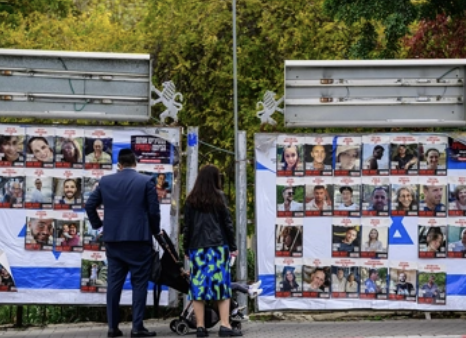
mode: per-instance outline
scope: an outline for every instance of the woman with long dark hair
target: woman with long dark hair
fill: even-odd
[[[219,169],[212,165],[206,165],[200,171],[193,188],[186,200],[184,217],[183,246],[186,257],[189,258],[191,282],[190,281],[189,297],[193,302],[197,325],[197,337],[206,337],[208,334],[205,328],[204,317],[205,301],[213,300],[218,302],[221,325],[219,331],[219,337],[242,336],[242,332],[236,329],[232,329],[229,320],[230,299],[232,294],[231,290],[230,265],[230,255],[234,256],[238,254],[231,217],[226,203],[226,199],[221,189]]]

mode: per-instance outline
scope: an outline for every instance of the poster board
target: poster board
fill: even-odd
[[[445,134],[389,134],[360,135],[255,134],[256,171],[255,175],[256,197],[257,272],[264,291],[258,299],[258,310],[263,311],[286,309],[306,310],[371,308],[376,309],[461,310],[466,307],[466,264],[462,261],[466,256],[466,220],[462,205],[466,211],[466,146]],[[291,162],[286,163],[285,151],[289,154],[296,153]],[[278,173],[277,168],[287,168]]]
[[[170,212],[175,184],[173,171],[178,170],[181,132],[179,128],[132,128],[54,127],[0,125],[0,304],[106,304],[106,268],[105,247],[99,239],[103,229],[91,229],[84,207],[85,203],[103,175],[115,174],[117,170],[117,158],[120,148],[131,148],[138,157],[137,171],[154,177],[160,204],[161,226],[169,235],[174,226]],[[131,304],[131,286],[128,278],[125,283],[121,301],[122,306]],[[168,289],[163,288],[160,305],[168,305]],[[101,208],[98,214],[105,219],[105,209]],[[152,304],[152,297],[148,295],[148,304]]]

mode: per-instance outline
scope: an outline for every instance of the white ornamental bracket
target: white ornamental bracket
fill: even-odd
[[[263,97],[263,101],[259,101],[256,106],[256,109],[260,109],[260,106],[262,106],[262,110],[258,111],[256,115],[261,121],[261,127],[263,127],[267,124],[274,126],[278,123],[271,117],[275,111],[277,111],[283,114],[283,109],[278,107],[284,100],[284,97],[282,97],[278,100],[275,100],[276,93],[267,90]]]
[[[161,84],[163,88],[161,91],[156,88],[153,83],[151,86],[151,92],[158,94],[159,98],[155,100],[151,99],[151,107],[158,103],[163,103],[166,109],[166,110],[161,113],[159,117],[161,123],[165,125],[165,120],[168,116],[173,119],[176,124],[178,121],[178,112],[183,108],[182,104],[176,101],[177,97],[179,97],[179,101],[182,102],[183,100],[183,96],[180,92],[176,92],[175,84],[171,81],[168,81]]]

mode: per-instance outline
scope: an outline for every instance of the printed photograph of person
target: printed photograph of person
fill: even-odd
[[[43,176],[26,176],[25,181],[25,208],[40,209],[51,209],[53,201],[52,186],[53,177]]]
[[[386,219],[362,219],[362,229],[361,240],[362,244],[361,249],[361,257],[368,258],[379,258],[384,259],[388,258],[388,230],[392,220]],[[370,224],[378,224],[375,226]]]
[[[112,152],[113,138],[90,138],[86,137],[84,145],[85,159],[85,169],[103,169],[112,170]]]
[[[24,152],[24,136],[14,135],[0,135],[0,167],[24,167],[24,159],[25,161]]]
[[[447,185],[441,184],[444,182],[421,182],[422,177],[420,177],[420,186],[421,192],[420,199],[419,216],[424,217],[446,217],[447,214],[446,209]]]
[[[418,283],[419,287],[418,294],[418,303],[423,304],[446,305],[446,272],[429,272],[419,271],[418,276]]]
[[[53,247],[53,242],[54,220],[51,218],[46,218],[42,219],[33,217],[27,217],[27,233],[25,237],[25,250],[42,250],[51,251]]]
[[[0,207],[5,208],[23,208],[24,204],[24,189],[23,191],[24,183],[24,177],[2,177],[0,182],[0,186],[2,189],[3,196],[1,200]]]
[[[56,152],[55,159],[55,168],[70,168],[79,169],[83,168],[83,138],[75,138],[73,139],[69,138],[57,137],[55,147]]]
[[[53,146],[54,142],[53,143],[54,137],[52,136],[45,137],[43,136],[32,136],[28,135],[27,144],[26,167],[37,168],[35,167],[53,168],[54,154]]]
[[[86,218],[84,219],[83,242],[83,250],[100,251],[105,251],[104,241],[102,241],[103,231],[103,227],[96,230],[92,228],[88,219]]]
[[[305,211],[306,216],[331,216],[332,214],[333,188],[333,184],[325,184],[324,179],[316,178],[323,182],[312,182],[306,181],[312,184],[306,184],[305,189],[306,194],[305,203]],[[313,185],[316,183],[321,183],[319,184]],[[332,179],[326,179],[330,181]]]
[[[83,180],[83,200],[85,204],[87,200],[92,193],[97,187],[99,184],[100,178],[92,177],[84,177]]]
[[[449,219],[448,224],[449,222],[448,229],[448,252],[447,254],[448,258],[466,258],[466,222],[462,219]]]
[[[339,216],[348,216],[357,217],[361,215],[360,206],[360,185],[346,185],[334,184],[334,215]]]
[[[304,217],[304,186],[300,185],[295,186],[291,186],[277,185],[277,217]]]
[[[359,290],[359,282],[360,278],[359,267],[355,266],[346,267],[338,266],[331,266],[331,288],[332,298],[358,298]]]
[[[389,291],[389,300],[408,301],[416,302],[416,285],[417,271],[415,270],[407,269],[405,270],[397,268],[390,268],[389,273],[390,278]]]
[[[451,183],[452,180],[457,181],[460,179],[463,179],[465,183],[466,183],[466,178],[453,177],[449,177],[450,181],[449,188],[448,211],[448,216],[466,216],[466,184],[454,184],[458,182]]]
[[[362,171],[363,175],[368,176],[387,176],[389,173],[389,156],[388,145],[386,144],[380,145],[382,144],[373,145],[375,144],[368,144],[364,143],[363,146],[363,160]]]
[[[156,183],[156,188],[159,201],[160,204],[171,204],[171,195],[173,180],[173,172],[166,172],[156,173],[144,171],[139,172],[142,173],[153,177],[153,178]]]
[[[388,299],[388,270],[386,267],[374,268],[375,267],[362,266],[361,269],[361,281],[360,279],[361,288],[360,299]]]
[[[78,221],[57,220],[57,225],[55,243],[55,250],[60,251],[71,251],[75,252],[78,251],[82,251],[83,242],[82,241],[82,222]]]
[[[414,144],[391,144],[391,155],[390,175],[418,175],[418,143]]]
[[[361,226],[355,226],[333,225],[332,228],[332,257],[360,257],[361,230]]]
[[[418,185],[410,184],[392,184],[391,188],[392,190],[392,203],[391,214],[394,216],[418,216]]]
[[[82,178],[69,178],[65,179],[57,178],[53,178],[54,190],[54,209],[82,209],[82,196],[81,198]]]
[[[338,145],[336,151],[335,176],[360,176],[360,145]]]
[[[367,184],[363,182],[362,188],[363,192],[362,211],[362,216],[388,216],[390,208],[390,196],[389,192],[388,177],[387,180],[387,184],[374,186],[373,184]]]
[[[303,297],[320,298],[329,298],[331,282],[330,274],[326,274],[325,267],[318,267],[303,265]],[[330,271],[330,267],[326,267],[328,272]],[[322,296],[321,293],[326,293]]]
[[[106,259],[105,252],[91,251],[85,251],[82,253],[81,266],[81,292],[100,292],[98,293],[106,292],[107,288],[108,265]]]
[[[296,144],[294,145],[277,145],[277,176],[304,176],[303,146],[302,143],[301,145]]]
[[[307,144],[304,148],[305,160],[305,164],[306,176],[332,176],[332,144],[323,145],[317,144]]]
[[[14,280],[10,272],[6,267],[1,264],[0,265],[0,292],[15,292],[17,291]]]
[[[296,226],[288,226],[284,224],[280,224],[276,224],[276,249],[275,256],[280,257],[302,257],[303,253],[303,242],[302,244],[303,227],[302,225]],[[301,219],[295,219],[298,220],[303,220]],[[285,222],[279,221],[283,223]]]
[[[419,258],[444,258],[447,256],[446,251],[447,228],[445,220],[440,219],[420,220],[419,221],[420,225],[418,227]],[[440,226],[435,226],[429,225],[429,221],[434,222]]]
[[[291,297],[302,296],[302,264],[297,265],[296,259],[291,265],[276,265],[276,297]],[[299,262],[303,263],[300,259]]]
[[[425,144],[419,146],[423,151],[422,157],[421,157],[419,165],[419,175],[436,176],[434,175],[443,176],[447,175],[446,164],[446,157],[447,159],[446,150],[446,144]]]

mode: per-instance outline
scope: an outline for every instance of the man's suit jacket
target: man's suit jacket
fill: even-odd
[[[127,168],[109,176],[103,176],[97,188],[91,195],[86,203],[85,207],[90,223],[95,230],[104,225],[102,241],[107,242],[138,241],[152,241],[152,235],[157,235],[160,231],[160,212],[157,192],[154,184],[150,177],[139,173],[132,169]],[[98,216],[97,209],[102,203],[104,206],[104,219],[103,223]]]

